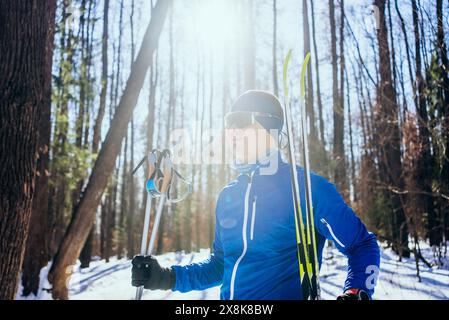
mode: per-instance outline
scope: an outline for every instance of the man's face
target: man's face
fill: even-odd
[[[233,162],[237,164],[255,164],[260,157],[264,157],[269,150],[276,146],[276,141],[260,124],[257,123],[240,129],[229,129],[226,131],[227,137],[228,151],[234,161]]]

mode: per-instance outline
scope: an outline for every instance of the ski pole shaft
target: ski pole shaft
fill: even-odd
[[[166,200],[166,196],[164,193],[160,198],[156,214],[155,219],[150,238],[150,240],[148,248],[146,248],[146,241],[145,244],[145,251],[141,252],[142,255],[152,255],[154,248],[156,237],[164,207]],[[141,300],[143,292],[144,287],[138,287],[136,293],[136,300]],[[148,231],[147,234],[148,236]]]
[[[138,287],[136,290],[136,300],[141,300],[143,292],[144,287]]]
[[[149,195],[147,195],[146,209],[145,214],[144,226],[141,244],[141,252],[140,250],[141,255],[145,255],[147,250],[147,244],[149,229],[150,219],[151,215],[152,197]]]
[[[162,214],[166,200],[166,196],[167,195],[163,194],[160,199],[157,211],[155,218],[153,229],[150,238],[150,240],[147,252],[147,256],[152,254],[154,249],[155,241],[157,234],[157,230],[158,230]]]

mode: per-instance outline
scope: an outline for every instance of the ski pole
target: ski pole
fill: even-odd
[[[147,242],[149,225],[151,206],[151,201],[152,197],[151,194],[148,194],[146,213],[144,227],[147,226],[143,233],[141,253],[143,255],[151,255],[153,251],[156,237],[159,225],[163,210],[166,200],[166,193],[170,185],[172,177],[172,165],[171,161],[169,157],[165,157],[162,161],[164,175],[162,183],[161,191],[161,195],[156,214],[154,224],[151,233],[150,243],[147,249]],[[144,286],[136,288],[136,300],[141,300],[143,293]],[[150,205],[148,208],[148,203]]]
[[[149,229],[151,210],[152,202],[152,198],[150,194],[148,194],[147,197],[145,216],[143,233],[142,234],[141,250],[140,253],[141,255],[145,255],[147,251],[147,242]],[[140,300],[142,296],[143,291],[143,287],[138,287],[136,290],[136,300]]]
[[[148,192],[147,197],[144,222],[141,243],[141,247],[140,254],[145,256],[147,249],[147,244],[150,221],[152,201],[152,197]],[[157,160],[155,155],[152,151],[148,157],[148,168],[149,172],[148,176],[150,179],[156,169],[156,164]],[[142,289],[137,287],[136,294],[136,300],[140,300],[142,293]],[[135,173],[142,164],[140,164],[134,171]]]
[[[147,250],[147,243],[151,213],[152,197],[149,193],[147,196],[144,224],[142,235],[141,246],[141,252],[140,250],[141,256],[145,254]],[[149,172],[148,176],[150,179],[156,169],[156,164],[157,160],[155,155],[152,151],[148,157],[148,168]]]
[[[150,221],[151,214],[152,198],[149,194],[147,198],[145,214],[144,227],[143,235],[142,236],[141,249],[140,253],[141,255],[145,255],[147,250],[147,246],[148,232]]]
[[[165,194],[163,194],[160,199],[159,202],[157,212],[155,218],[153,229],[151,234],[150,241],[147,253],[147,255],[151,255],[153,251],[156,237],[158,228],[159,228],[160,221],[165,203],[167,198]]]

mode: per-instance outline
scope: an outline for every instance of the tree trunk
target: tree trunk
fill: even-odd
[[[106,217],[105,221],[106,221],[104,240],[104,257],[106,262],[109,263],[111,255],[113,255],[116,230],[117,202],[119,175],[121,164],[121,154],[118,155],[118,163],[116,166],[114,176],[109,182],[107,198]],[[119,93],[122,88],[122,50],[124,23],[124,0],[120,0],[119,5],[118,40],[118,44],[116,52],[117,70],[115,74],[115,83],[114,90],[111,90],[110,115],[115,115],[118,103]],[[127,148],[127,131],[125,137],[125,151]]]
[[[380,81],[377,99],[378,106],[377,133],[379,152],[380,157],[379,162],[381,183],[384,185],[384,194],[388,202],[391,211],[390,220],[390,225],[392,234],[393,246],[396,252],[403,256],[410,255],[402,249],[408,245],[408,234],[403,205],[402,197],[395,190],[402,190],[404,186],[402,174],[402,169],[400,143],[400,135],[398,121],[398,106],[396,98],[397,94],[393,83],[388,40],[388,31],[386,21],[385,10],[386,0],[376,0],[374,4],[379,8],[379,16],[380,24],[377,34],[379,49],[379,59]]]
[[[410,208],[413,210],[424,210],[427,214],[427,226],[429,233],[429,239],[431,245],[439,244],[434,211],[432,191],[432,175],[431,152],[431,147],[428,116],[425,89],[425,84],[422,73],[421,50],[421,43],[419,27],[419,15],[416,0],[412,0],[412,7],[414,31],[415,43],[416,80],[416,85],[413,86],[418,90],[415,93],[415,104],[417,108],[419,135],[420,152],[417,161],[417,180],[416,184],[422,190],[422,194],[413,195],[419,198],[418,203],[419,208]]]
[[[347,196],[346,171],[346,165],[344,147],[344,112],[341,95],[344,93],[344,84],[340,83],[341,89],[339,93],[339,87],[337,58],[337,43],[334,0],[329,0],[330,21],[331,29],[331,49],[332,63],[333,85],[333,109],[334,131],[334,138],[333,155],[335,163],[334,178],[337,189],[346,197]],[[344,42],[340,39],[340,54],[343,53]],[[340,37],[342,36],[344,25],[340,24]],[[342,58],[340,68],[344,65],[344,61]],[[343,77],[341,77],[340,82],[343,82]],[[344,13],[342,5],[342,15]]]
[[[336,114],[337,124],[336,136],[338,141],[337,145],[338,156],[339,154],[337,165],[337,176],[339,176],[339,180],[337,180],[337,185],[340,185],[341,191],[344,197],[348,200],[349,198],[349,194],[347,178],[347,167],[344,143],[345,121],[345,90],[349,90],[349,88],[345,88],[345,70],[346,66],[345,51],[345,5],[344,0],[340,0],[340,36],[339,40],[340,60],[340,88],[338,110]]]
[[[82,268],[87,268],[90,266],[95,238],[96,232],[95,223],[91,230],[79,257],[81,265],[79,266]],[[91,74],[92,62],[94,39],[93,34],[95,30],[94,26],[92,26],[91,30],[89,52],[89,59],[88,72],[89,82],[92,83],[92,78]],[[94,139],[92,139],[92,152],[97,154],[100,137],[99,133],[94,130],[93,136],[97,135],[97,140],[95,145],[94,143]],[[97,123],[101,125],[104,115],[104,111],[105,107],[104,104],[101,116],[100,113],[100,109],[94,123],[94,129]],[[106,10],[103,11],[103,15],[104,19],[108,20],[109,0],[105,0]],[[89,134],[89,124],[86,129],[84,134],[85,138],[84,144],[87,148],[88,144]],[[90,91],[89,104],[93,103],[92,102],[92,85],[89,89]],[[102,70],[101,86],[103,91],[103,74],[104,70]],[[86,119],[86,123],[89,123],[90,112],[88,112],[88,119]],[[107,67],[106,70],[106,79],[105,88],[107,88]],[[102,49],[102,63],[104,63],[103,48]],[[89,6],[93,6],[92,5],[94,1],[91,0]],[[96,18],[95,20],[94,18],[92,24],[95,25]],[[107,63],[107,53],[106,55],[106,65]],[[92,20],[89,16],[89,21]],[[100,98],[101,100],[101,93]]]
[[[331,56],[333,87],[332,85],[333,101],[334,123],[334,159],[337,160],[338,155],[338,151],[337,145],[335,140],[337,135],[336,133],[337,131],[336,117],[338,109],[338,77],[337,54],[337,42],[336,33],[335,10],[334,0],[329,0],[329,15],[330,19],[331,39]]]
[[[60,49],[59,47],[60,62],[58,80],[55,84],[56,90],[56,121],[53,140],[54,146],[52,152],[54,159],[63,159],[67,158],[67,141],[69,126],[68,122],[69,116],[68,106],[71,99],[73,99],[70,93],[72,82],[73,60],[75,51],[74,48],[75,38],[72,25],[71,26],[68,12],[71,5],[71,0],[63,1],[62,16],[62,20],[59,26],[60,32]],[[54,255],[64,234],[66,223],[65,219],[67,194],[68,186],[65,174],[68,169],[66,161],[53,162],[52,160],[50,177],[52,182],[49,199],[50,203],[51,233],[50,254]]]
[[[83,149],[87,150],[88,139],[89,135],[89,110],[90,100],[92,100],[90,92],[91,82],[89,71],[92,63],[92,49],[91,44],[92,40],[90,37],[94,26],[91,22],[92,5],[93,1],[90,0],[88,6],[85,0],[83,0],[81,8],[82,13],[80,21],[81,35],[81,64],[79,90],[79,113],[76,122],[76,145],[80,150]],[[83,174],[72,194],[72,207],[74,208],[81,194],[85,179]],[[88,268],[90,263],[90,254],[91,248],[87,248],[80,253],[81,268]],[[91,245],[93,236],[89,235],[87,245]]]
[[[407,60],[408,70],[411,83],[412,81],[413,92],[416,92],[416,89],[415,82],[412,70],[412,67],[410,53],[410,47],[407,35],[405,23],[398,5],[398,0],[395,0],[395,4],[396,12],[400,21],[402,31],[404,40],[406,54]],[[418,109],[417,98],[416,100],[415,98],[415,107],[417,111]],[[418,27],[418,33],[419,31],[419,25]]]
[[[106,254],[106,239],[107,229],[108,221],[107,223],[108,217],[107,213],[108,209],[108,196],[106,196],[106,198],[102,201],[100,209],[100,257],[105,260]]]
[[[137,58],[133,65],[127,84],[116,111],[109,130],[86,187],[85,191],[78,204],[73,218],[55,257],[48,277],[53,286],[53,297],[57,299],[68,299],[68,293],[66,285],[66,281],[71,273],[70,266],[74,265],[78,256],[94,222],[96,209],[100,203],[102,195],[107,185],[109,178],[114,171],[116,159],[121,149],[122,141],[124,137],[147,72],[152,60],[164,22],[168,8],[173,0],[159,0],[154,9],[154,14],[145,34],[141,48]]]
[[[37,295],[40,281],[40,270],[45,267],[49,259],[48,243],[50,239],[48,236],[48,213],[49,171],[49,155],[51,135],[51,86],[49,85],[46,89],[50,91],[45,94],[46,101],[42,104],[38,128],[38,154],[35,189],[39,191],[35,194],[32,205],[32,210],[26,248],[22,270],[22,281],[23,289],[22,296],[28,296],[31,294]],[[52,55],[50,55],[49,60],[52,59]]]
[[[255,54],[255,48],[254,15],[254,5],[253,0],[245,1],[243,5],[245,9],[247,14],[245,30],[244,54],[244,75],[245,79],[244,84],[244,90],[252,90],[256,88],[256,77]]]
[[[273,83],[274,93],[278,98],[279,94],[278,74],[277,62],[278,64],[277,57],[277,0],[273,0],[273,42],[272,47],[273,69]]]
[[[49,115],[44,111],[41,119],[41,109],[47,111],[51,102],[51,73],[56,2],[52,0],[44,1],[17,0],[0,2],[0,82],[0,90],[3,94],[0,104],[0,153],[2,185],[0,193],[0,262],[0,300],[14,299],[18,287],[20,270],[24,257],[35,188],[36,162],[38,147],[39,122]],[[47,212],[41,212],[37,217],[38,221],[41,215]],[[47,135],[42,132],[42,140]]]
[[[129,196],[128,200],[129,206],[129,210],[126,215],[126,228],[131,231],[127,231],[129,236],[130,232],[132,235],[134,217],[135,213],[135,184],[134,177],[131,172],[134,168],[134,147],[135,137],[134,118],[132,118],[131,123],[131,135],[130,166],[129,164],[130,171],[128,174]],[[131,29],[131,65],[134,60],[135,54],[134,25],[135,0],[132,0],[131,9],[130,19]],[[133,237],[125,237],[125,230],[122,230],[123,234],[123,242],[126,242],[126,248],[130,248],[131,252],[127,252],[127,256],[132,256],[134,249]],[[127,242],[129,241],[133,242],[130,244]]]
[[[79,261],[80,259],[80,268],[85,269],[85,268],[89,268],[92,256],[93,249],[93,245],[95,238],[95,224],[94,224],[91,229],[84,245],[80,254]]]
[[[307,77],[306,100],[306,104],[309,128],[310,130],[310,140],[314,145],[317,140],[318,136],[316,132],[316,127],[314,109],[314,92],[313,83],[312,68],[312,64],[309,63],[307,69]],[[310,33],[309,21],[308,0],[303,0],[303,32],[304,52],[304,56],[311,52]]]
[[[442,195],[440,198],[440,227],[444,228],[441,235],[445,235],[446,240],[449,239],[449,199],[448,201],[449,193],[449,62],[446,42],[445,41],[445,32],[444,28],[443,5],[442,0],[436,0],[437,30],[437,36],[438,54],[441,62],[442,76],[442,80],[443,102],[441,110],[442,124],[442,135],[444,147],[444,152],[440,178],[440,191]]]
[[[128,198],[128,181],[129,183],[128,174],[130,174],[128,167],[128,143],[129,139],[128,132],[125,139],[124,152],[124,156],[122,176],[122,184],[120,198],[120,212],[118,222],[117,254],[117,258],[120,259],[123,257],[123,251],[125,247],[124,243],[125,241],[124,233],[125,225],[125,215],[129,215]],[[119,174],[119,169],[117,172],[117,179]],[[131,125],[134,123],[131,119]]]
[[[119,154],[118,164],[115,170],[115,176],[110,183],[110,204],[108,212],[108,226],[106,240],[106,262],[109,263],[110,257],[115,255],[116,251],[114,250],[116,249],[115,245],[117,241],[117,219],[117,205],[118,187],[118,183],[121,164],[121,157]]]
[[[326,144],[325,137],[324,127],[323,112],[323,107],[321,94],[320,73],[319,65],[318,48],[316,38],[315,14],[314,5],[314,1],[310,0],[311,11],[312,29],[312,38],[314,49],[315,68],[316,76],[316,83],[317,89],[316,89],[318,109],[319,115],[319,119],[320,137],[321,143],[324,153],[326,153],[324,149]]]
[[[349,90],[347,90],[346,95],[348,115],[349,143],[350,160],[351,166],[351,179],[352,187],[353,203],[357,202],[358,198],[357,190],[356,171],[356,164],[354,150],[353,126],[352,117],[351,102],[351,98]],[[349,89],[349,77],[345,68],[345,80],[347,88]]]
[[[109,19],[109,0],[105,0],[104,4],[103,17],[102,51],[101,55],[102,57],[102,67],[101,84],[100,101],[98,113],[95,122],[93,132],[93,136],[92,149],[93,153],[98,153],[101,137],[101,129],[105,113],[108,82],[108,57]]]
[[[391,32],[389,34],[390,36],[391,54],[392,71],[393,83],[394,87],[397,88],[397,72],[396,53],[395,44],[393,30],[393,21],[391,13],[391,1],[387,1],[388,22],[388,27]]]

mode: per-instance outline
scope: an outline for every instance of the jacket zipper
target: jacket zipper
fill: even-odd
[[[254,229],[256,213],[256,210],[257,196],[255,196],[253,201],[252,212],[251,228],[250,237],[251,242],[254,238]]]
[[[244,212],[244,218],[242,231],[243,245],[243,250],[241,254],[234,265],[231,277],[230,290],[230,300],[234,300],[235,285],[236,275],[238,267],[241,261],[246,254],[247,250],[247,232],[249,204],[249,197],[251,189],[252,183],[252,177],[251,175],[250,180],[250,181],[247,188],[245,197]]]
[[[321,222],[326,226],[334,240],[342,247],[344,248],[345,246],[336,236],[330,224],[323,218],[322,220],[321,218]]]

